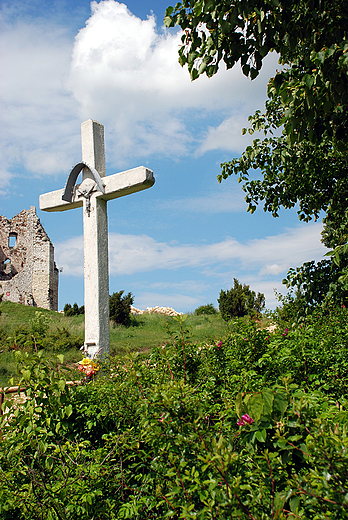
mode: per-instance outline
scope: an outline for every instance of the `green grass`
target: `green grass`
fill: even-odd
[[[148,351],[153,347],[162,345],[170,341],[170,335],[168,334],[167,327],[173,331],[178,329],[179,325],[177,321],[172,317],[156,314],[145,314],[132,318],[132,324],[128,327],[120,326],[110,327],[110,340],[111,352],[114,354],[121,354],[129,349],[133,351]],[[208,316],[201,316],[189,315],[187,319],[184,323],[184,328],[188,329],[190,341],[195,342],[199,342],[207,340],[214,340],[225,334],[226,330],[226,324],[221,318],[219,314]]]
[[[26,306],[9,302],[1,302],[0,307],[1,312],[0,319],[0,350],[4,350],[0,355],[0,387],[7,385],[9,378],[15,375],[15,364],[14,353],[10,348],[14,339],[22,331],[29,331],[31,322],[39,311],[49,319],[49,332],[53,332],[59,328],[65,327],[71,334],[83,336],[84,332],[84,315],[67,317],[62,314],[51,311]],[[147,352],[156,346],[162,345],[170,341],[170,337],[168,333],[167,328],[173,331],[179,328],[178,322],[172,317],[156,314],[145,314],[132,317],[130,327],[110,325],[110,346],[112,355],[124,355],[127,351]],[[191,342],[213,341],[221,338],[226,333],[226,323],[221,319],[220,314],[214,315],[205,315],[197,316],[192,314],[188,316],[184,324],[184,328],[189,330],[188,336]],[[72,349],[64,352],[65,363],[71,366],[81,359],[81,352],[77,349]]]

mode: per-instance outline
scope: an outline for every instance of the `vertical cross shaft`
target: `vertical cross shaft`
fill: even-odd
[[[109,356],[110,351],[109,342],[109,290],[108,267],[108,238],[107,215],[107,201],[96,197],[93,191],[88,198],[83,198],[84,257],[84,290],[85,312],[85,339],[84,348],[89,357],[93,358],[98,351],[100,357]],[[82,160],[97,170],[101,178],[105,177],[104,126],[95,121],[89,120],[81,124],[82,154]],[[83,181],[90,176],[88,170],[84,168]]]
[[[75,165],[69,175],[65,188],[40,195],[40,209],[47,211],[64,211],[83,206],[84,250],[85,333],[84,349],[89,358],[96,357],[104,358],[110,355],[109,336],[109,297],[107,201],[121,197],[147,189],[153,185],[155,181],[152,171],[142,166],[106,177],[105,164],[104,139],[104,126],[95,121],[89,120],[81,124],[82,152],[82,161]],[[77,177],[83,169],[83,178],[82,183],[76,185]]]

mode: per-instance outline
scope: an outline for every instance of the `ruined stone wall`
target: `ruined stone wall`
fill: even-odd
[[[3,301],[11,301],[58,311],[58,270],[54,261],[54,248],[36,213],[36,209],[33,205],[29,210],[24,210],[10,220],[0,215],[0,283],[2,287]]]

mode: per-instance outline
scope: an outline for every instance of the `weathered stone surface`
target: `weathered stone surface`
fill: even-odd
[[[132,306],[131,307],[131,314],[136,315],[141,315],[146,313],[149,314],[163,314],[169,316],[174,316],[183,315],[183,313],[180,313],[169,307],[162,307],[158,306],[154,307],[147,307],[145,311],[143,310],[138,309]]]
[[[0,290],[3,294],[3,301],[10,301],[57,311],[58,307],[58,270],[54,261],[54,248],[36,213],[36,209],[33,205],[29,210],[22,211],[11,219],[0,215],[0,284],[2,288]]]

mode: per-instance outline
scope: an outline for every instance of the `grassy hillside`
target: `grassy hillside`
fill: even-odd
[[[84,315],[67,317],[59,313],[4,301],[0,306],[0,347],[3,351],[0,355],[0,387],[7,384],[8,379],[15,373],[14,349],[33,350],[35,341],[44,332],[45,339],[44,346],[46,351],[64,352],[66,362],[71,364],[81,359],[81,353],[78,347],[83,344],[84,324]],[[170,338],[168,331],[177,329],[178,323],[171,317],[156,314],[148,315],[133,317],[129,327],[111,325],[110,330],[111,355],[121,355],[129,350],[136,351],[148,351],[153,347],[166,343]],[[190,315],[185,322],[185,328],[189,330],[190,340],[194,342],[217,339],[224,335],[226,331],[226,325],[219,315],[209,316],[198,316]],[[68,344],[63,341],[67,335],[77,344],[72,348],[68,348]]]

